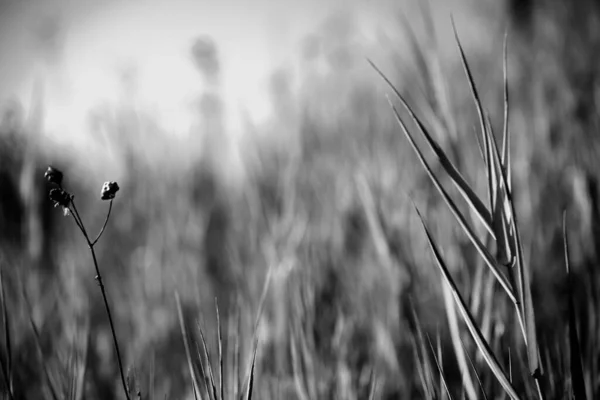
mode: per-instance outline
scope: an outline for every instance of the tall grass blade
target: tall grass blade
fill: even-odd
[[[478,373],[471,357],[470,357],[462,339],[459,338],[461,345],[462,350],[466,356],[468,360],[470,365],[474,372],[484,399],[484,400],[488,400],[488,398],[484,387],[479,374]],[[509,371],[510,373],[510,369],[509,367]],[[512,378],[510,381],[512,382]]]
[[[215,297],[215,306],[217,322],[217,329],[218,351],[219,367],[220,371],[219,376],[219,387],[220,399],[223,400],[224,398],[224,365],[223,358],[222,335],[222,330],[219,312],[218,302]]]
[[[253,328],[252,345],[252,362],[246,377],[247,398],[250,399],[252,394],[252,388],[255,370],[255,358],[257,353],[259,341],[258,330],[261,318],[271,281],[273,272],[273,267],[271,264],[268,269],[267,274],[259,302],[254,324]]]
[[[517,263],[521,279],[522,291],[523,295],[522,302],[524,313],[528,359],[529,372],[537,381],[542,373],[540,369],[539,356],[539,351],[538,347],[532,296],[531,291],[531,287],[529,273],[525,266],[521,239],[519,231],[515,222],[515,239],[517,250]]]
[[[569,253],[567,230],[567,215],[566,210],[563,213],[563,234],[564,244],[565,264],[567,276],[568,299],[569,337],[570,359],[570,369],[572,384],[573,395],[576,400],[587,400],[585,383],[583,371],[581,353],[580,341],[578,336],[573,297],[573,284],[570,266]]]
[[[200,389],[194,369],[188,340],[188,336],[183,317],[183,313],[180,300],[179,295],[177,291],[175,291],[175,298],[181,332],[184,343],[190,376],[190,378],[192,381],[194,397],[197,400],[201,400]]]
[[[458,48],[461,59],[462,60],[463,68],[467,76],[472,96],[476,106],[479,119],[480,127],[484,140],[484,146],[487,140],[486,133],[486,126],[483,108],[480,99],[478,92],[474,83],[474,80],[469,66],[468,65],[465,54],[459,39],[455,24],[452,18],[452,25],[455,38]],[[489,158],[488,161],[489,164]]]
[[[508,34],[506,31],[504,38],[503,51],[503,75],[504,109],[503,134],[502,163],[504,167],[508,185],[508,190],[511,191],[511,179],[510,156],[510,132],[508,124],[509,124],[509,104],[508,81],[507,51],[508,43],[507,44]]]
[[[251,400],[252,398],[253,389],[254,383],[255,365],[257,349],[256,345],[253,350],[253,353],[250,366],[250,370],[248,378],[248,385],[247,389],[246,400]]]
[[[218,393],[212,366],[212,362],[208,348],[207,342],[206,342],[202,328],[198,322],[198,328],[200,336],[204,358],[206,361],[206,369],[208,372],[210,387],[212,390],[211,394],[212,394],[214,400],[218,400]]]
[[[456,285],[448,270],[434,241],[420,213],[417,208],[417,212],[427,237],[428,242],[433,253],[437,264],[444,278],[446,283],[450,288],[456,304],[477,346],[484,357],[484,359],[507,394],[514,400],[520,399],[501,366],[498,362],[488,343],[477,326],[474,318],[468,310],[465,302],[460,294]]]
[[[8,397],[12,400],[14,397],[12,377],[13,373],[12,368],[12,351],[10,331],[10,325],[7,310],[3,274],[3,264],[0,264],[0,300],[2,304],[2,315],[4,330],[4,341],[6,348],[6,361],[2,360],[2,370],[8,393]]]
[[[205,367],[204,363],[204,359],[203,352],[200,348],[200,343],[196,342],[196,353],[198,361],[198,365],[200,370],[200,375],[203,377],[204,389],[206,395],[206,399],[211,400],[217,400],[213,396],[211,390],[211,383],[209,375]],[[197,328],[201,329],[200,327]]]
[[[458,364],[462,377],[462,381],[467,397],[471,400],[476,400],[477,398],[475,387],[468,369],[464,354],[461,350],[460,345],[460,330],[456,313],[451,293],[446,285],[443,285],[444,304],[446,309],[446,313],[450,330],[450,334]]]
[[[438,372],[440,376],[440,380],[442,384],[442,386],[449,400],[453,400],[453,396],[451,394],[446,381],[442,366],[440,365],[440,361],[438,360],[438,356],[436,356],[436,352],[431,342],[429,335],[426,335],[428,343],[432,353]]]
[[[239,299],[238,301],[234,318],[235,320],[235,325],[234,329],[235,334],[233,350],[233,397],[237,399],[239,396],[241,384],[240,381],[240,349],[241,327],[241,313]]]

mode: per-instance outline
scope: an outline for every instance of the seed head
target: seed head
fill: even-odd
[[[62,189],[58,188],[50,189],[49,195],[50,199],[54,202],[55,207],[60,206],[64,208],[68,208],[74,196]]]
[[[116,192],[120,189],[117,183],[115,182],[105,182],[102,187],[101,194],[101,199],[104,200],[111,200],[115,198]]]
[[[48,166],[48,168],[45,173],[44,176],[50,184],[51,183],[55,184],[61,187],[63,178],[63,173],[59,170],[51,166]]]

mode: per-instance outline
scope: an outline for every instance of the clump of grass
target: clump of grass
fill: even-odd
[[[270,267],[265,281],[253,326],[251,354],[248,369],[242,382],[240,373],[241,369],[240,345],[239,341],[242,337],[240,317],[241,312],[239,303],[236,312],[236,317],[225,327],[228,332],[232,331],[235,341],[233,348],[232,357],[227,357],[223,348],[223,327],[220,316],[218,303],[215,299],[217,333],[216,337],[217,349],[217,366],[213,366],[213,361],[207,340],[201,325],[198,323],[198,334],[199,338],[196,342],[196,357],[193,356],[188,330],[185,323],[179,293],[175,291],[175,298],[181,332],[193,391],[194,399],[199,400],[222,400],[229,398],[252,400],[255,381],[256,358],[259,344],[258,330],[271,279],[272,271]],[[225,365],[226,360],[232,360],[231,364]],[[226,384],[230,386],[226,392]],[[228,370],[227,377],[225,371],[226,367]]]
[[[428,243],[450,296],[446,296],[449,319],[452,326],[454,306],[458,311],[481,355],[507,396],[515,400],[532,397],[533,392],[538,399],[545,399],[548,394],[542,382],[544,371],[541,364],[531,289],[530,271],[523,254],[523,244],[511,187],[509,109],[507,73],[507,41],[505,36],[503,60],[504,81],[504,124],[502,132],[502,150],[499,149],[489,116],[482,103],[468,62],[453,23],[453,28],[459,55],[479,120],[479,132],[478,141],[486,172],[488,200],[484,200],[473,190],[398,89],[374,63],[369,61],[375,70],[391,89],[440,163],[442,167],[486,232],[485,240],[481,239],[434,173],[392,100],[388,100],[397,122],[432,182],[462,229],[513,305],[520,329],[526,356],[529,378],[524,379],[526,393],[521,393],[516,389],[509,355],[508,372],[496,353],[493,345],[470,309],[469,304],[459,289],[424,218],[416,204],[415,209],[425,232]],[[585,399],[586,395],[572,295],[569,291],[569,341],[571,360],[572,393],[576,399]],[[477,398],[471,375],[465,367],[463,345],[459,346],[454,340],[455,352],[462,366],[464,393],[471,399]],[[420,373],[426,397],[434,398],[432,367],[421,359]],[[444,377],[444,372],[438,359],[441,353],[436,354],[429,341],[440,377],[440,386],[448,397],[453,398]],[[565,227],[565,254],[570,291],[571,287],[566,231]],[[422,333],[417,340],[421,343],[421,356],[425,356],[424,341]],[[476,370],[477,379],[485,396],[485,391]],[[483,243],[495,243],[495,256],[491,246]],[[458,328],[451,326],[455,336]],[[496,302],[501,299],[489,299]]]

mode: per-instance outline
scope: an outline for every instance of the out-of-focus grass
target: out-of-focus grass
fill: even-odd
[[[71,158],[59,149],[47,150],[29,120],[4,121],[0,158],[2,183],[1,226],[4,305],[7,309],[15,398],[51,398],[49,386],[86,398],[112,398],[119,389],[109,331],[95,284],[87,268],[88,254],[70,222],[48,204],[41,176],[49,159],[67,172],[87,226],[101,225],[104,211],[96,203],[99,184],[108,179],[119,181],[122,190],[98,253],[114,311],[125,364],[133,367],[142,398],[193,398],[192,383],[180,323],[190,336],[190,356],[202,398],[206,398],[199,365],[206,361],[196,322],[200,318],[219,394],[219,342],[226,373],[225,392],[235,385],[239,393],[253,353],[253,329],[268,268],[273,270],[258,330],[254,385],[256,398],[440,398],[465,392],[468,396],[496,398],[505,394],[466,332],[457,312],[441,291],[440,279],[406,194],[415,199],[443,260],[476,324],[521,398],[536,397],[525,376],[527,356],[522,352],[519,323],[496,282],[455,222],[398,128],[384,96],[384,86],[356,48],[358,25],[337,28],[335,37],[315,33],[316,50],[305,58],[298,91],[283,71],[272,87],[279,117],[265,126],[249,126],[247,131],[276,132],[280,137],[250,140],[240,148],[246,166],[242,180],[226,181],[228,165],[220,165],[219,140],[204,144],[216,162],[201,157],[202,138],[194,138],[194,146],[176,140],[166,141],[151,116],[126,110],[98,110],[96,126],[116,138],[107,149],[106,157],[91,166],[81,162],[85,154]],[[589,399],[598,394],[598,254],[598,232],[596,124],[596,72],[598,12],[592,2],[581,1],[564,8],[548,1],[533,8],[529,26],[509,28],[508,84],[510,89],[511,186],[530,278],[543,369],[542,390],[556,399],[575,385],[567,333],[578,332],[584,382]],[[478,120],[457,50],[447,51],[448,25],[425,19],[398,30],[415,29],[412,51],[395,53],[391,45],[382,52],[383,38],[361,49],[381,65],[475,192],[487,199],[488,182],[476,135]],[[491,44],[464,46],[474,78],[498,138],[502,128],[502,31],[485,11],[478,22],[489,20],[489,29],[471,42]],[[569,208],[570,283],[565,279],[561,210]],[[461,198],[435,161],[431,168],[454,200]],[[215,296],[219,304],[222,341],[217,341]],[[470,207],[457,204],[484,236]],[[462,340],[466,357],[459,357],[462,370],[454,368]],[[8,361],[7,341],[3,338],[0,358]],[[172,294],[179,291],[181,322]],[[464,380],[465,368],[476,368],[469,381]],[[460,19],[459,32],[469,23]],[[30,248],[41,248],[34,258]]]

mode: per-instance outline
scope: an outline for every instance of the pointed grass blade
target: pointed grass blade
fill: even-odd
[[[194,371],[193,363],[189,346],[188,336],[183,317],[183,313],[178,292],[175,290],[175,298],[177,309],[180,328],[184,344],[190,377],[192,381],[194,397],[197,400],[201,400],[200,393],[200,387],[198,383],[196,375]]]
[[[511,179],[510,156],[510,132],[508,124],[509,124],[509,99],[508,86],[507,47],[508,33],[506,32],[504,37],[503,56],[503,74],[504,108],[503,138],[502,157],[502,164],[504,167],[507,178],[508,188],[509,192],[511,189]]]
[[[440,376],[440,380],[444,390],[449,400],[453,400],[453,397],[450,392],[449,389],[448,385],[446,381],[444,372],[439,359],[438,361],[438,356],[436,356],[436,352],[431,342],[429,335],[426,335],[428,343],[432,353],[438,372]]]
[[[469,400],[476,400],[477,398],[475,387],[468,369],[464,354],[461,350],[459,345],[460,343],[460,330],[457,317],[456,312],[451,293],[446,285],[443,285],[444,305],[445,305],[450,331],[450,335],[455,352],[459,368],[461,372],[463,386]]]
[[[508,379],[503,369],[498,362],[488,343],[477,326],[474,318],[469,311],[465,302],[460,294],[456,285],[436,245],[420,213],[417,208],[417,213],[420,219],[426,234],[428,242],[432,251],[437,264],[443,276],[446,283],[449,287],[456,304],[462,317],[466,324],[469,331],[486,362],[505,391],[513,400],[521,399]]]
[[[217,337],[218,345],[219,379],[219,387],[220,399],[224,400],[224,371],[223,352],[223,348],[222,344],[223,340],[222,335],[222,329],[217,298],[215,298],[215,306],[217,322]]]

